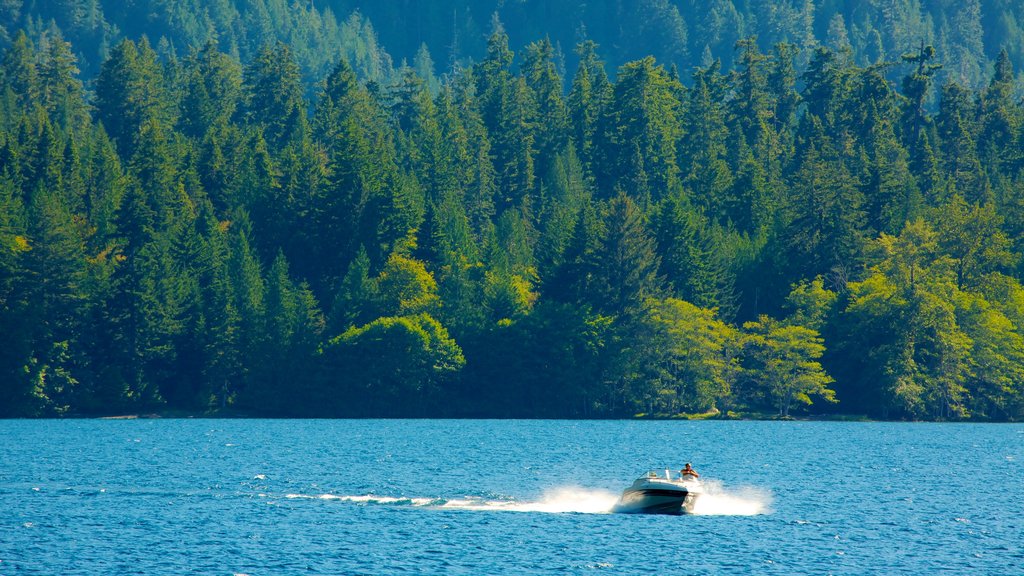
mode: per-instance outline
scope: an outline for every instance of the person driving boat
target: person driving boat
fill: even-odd
[[[694,470],[689,462],[685,464],[684,468],[680,470],[680,477],[685,479],[686,477],[699,478],[699,474]]]

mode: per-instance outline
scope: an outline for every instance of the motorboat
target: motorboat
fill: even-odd
[[[703,491],[701,482],[695,477],[681,474],[673,477],[671,471],[666,469],[663,476],[657,471],[650,471],[635,480],[632,485],[624,490],[620,498],[611,511],[617,513],[679,515],[693,513],[696,502]]]

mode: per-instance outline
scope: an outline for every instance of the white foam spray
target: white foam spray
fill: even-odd
[[[769,513],[772,499],[771,493],[764,489],[756,487],[742,487],[726,489],[720,482],[713,480],[705,480],[703,484],[704,492],[695,502],[694,513],[700,515],[737,515],[744,516],[765,514]]]
[[[618,498],[616,494],[602,490],[594,490],[577,487],[558,487],[545,492],[539,500],[531,501],[463,499],[450,500],[441,507],[451,509],[482,510],[501,510],[521,512],[564,513],[587,513],[594,514],[609,513]]]

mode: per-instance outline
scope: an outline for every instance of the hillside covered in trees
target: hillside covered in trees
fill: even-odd
[[[834,45],[795,38],[789,27],[763,37],[723,38],[695,57],[694,25],[676,54],[646,32],[627,45],[608,30],[573,45],[573,70],[565,74],[556,36],[573,25],[513,45],[500,18],[490,19],[484,48],[439,73],[422,45],[407,65],[392,63],[367,20],[357,14],[339,25],[326,6],[269,2],[132,2],[144,12],[115,24],[102,1],[0,2],[0,20],[8,37],[0,66],[0,416],[34,416],[164,410],[295,416],[605,417],[766,412],[792,414],[853,413],[882,418],[1020,420],[1024,415],[1024,115],[1013,72],[1020,32],[1005,24],[1007,48],[994,54],[983,40],[969,58],[949,36],[953,18],[974,18],[963,3],[892,1],[878,12],[914,5],[933,32],[870,54],[857,33]],[[873,20],[837,1],[802,3],[808,30],[819,30],[818,13],[850,14],[850,27]],[[548,7],[517,24],[571,21],[570,3],[506,2],[504,10]],[[657,19],[659,34],[718,12],[650,0],[679,18]],[[720,1],[748,22],[769,26],[756,11],[777,3]],[[393,2],[377,9],[423,11],[465,3]],[[258,6],[275,11],[265,35],[253,35]],[[301,21],[315,13],[322,27],[320,35]],[[185,14],[208,18],[194,31]]]

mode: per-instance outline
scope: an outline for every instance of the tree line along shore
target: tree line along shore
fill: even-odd
[[[118,42],[92,77],[81,78],[73,46],[55,29],[11,38],[0,64],[0,416],[49,416],[158,412],[297,416],[606,417],[769,414],[805,417],[863,414],[871,418],[1004,421],[1024,418],[1024,267],[1024,115],[1009,53],[1001,52],[980,89],[941,76],[943,54],[925,43],[896,61],[861,64],[847,51],[820,46],[809,52],[783,41],[764,51],[753,37],[736,41],[729,70],[715,59],[685,74],[648,56],[606,71],[600,46],[586,39],[575,46],[577,69],[562,77],[554,44],[543,38],[513,51],[501,21],[494,20],[483,58],[436,76],[428,54],[384,80],[370,80],[343,58],[309,84],[290,44],[269,43],[244,62],[211,41],[182,56],[160,53],[145,38]]]

